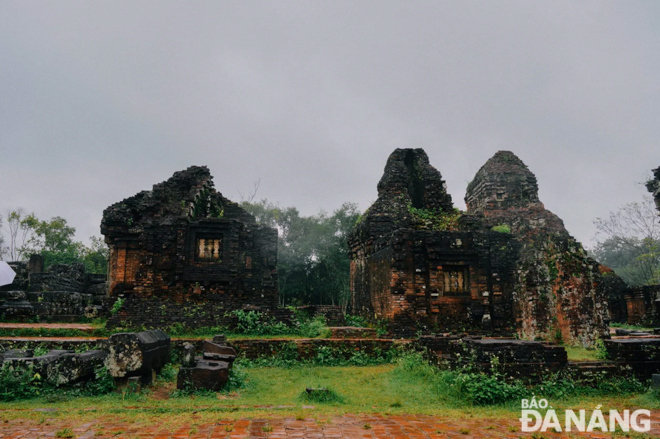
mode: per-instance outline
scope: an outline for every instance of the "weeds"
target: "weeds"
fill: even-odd
[[[319,386],[315,388],[308,388],[302,391],[300,395],[300,399],[306,402],[323,403],[342,403],[344,402],[343,398],[332,389],[328,388],[322,388]]]
[[[112,315],[116,315],[121,309],[124,303],[125,303],[125,299],[120,297],[120,298],[117,299],[112,306],[110,312]]]
[[[55,436],[58,438],[74,438],[75,436],[73,432],[70,428],[65,428],[56,432]]]
[[[286,368],[312,366],[365,366],[392,363],[401,356],[403,351],[398,348],[392,348],[386,351],[375,350],[373,354],[369,355],[360,350],[355,350],[348,347],[318,346],[309,358],[301,359],[296,343],[285,343],[278,352],[270,356],[263,356],[256,359],[249,359],[241,358],[237,360],[238,364],[248,367],[282,367]]]
[[[44,381],[42,376],[30,365],[26,368],[14,368],[10,362],[4,362],[0,371],[0,401],[10,401],[35,398],[42,396],[53,402],[63,401],[73,396],[91,396],[102,395],[111,392],[114,388],[114,383],[112,378],[104,367],[98,367],[95,371],[95,379],[77,385],[73,387],[64,389],[51,385]]]

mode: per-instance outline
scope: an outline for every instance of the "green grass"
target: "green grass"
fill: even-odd
[[[598,351],[594,349],[588,349],[583,347],[569,346],[567,345],[563,347],[566,349],[569,361],[603,361],[598,356]]]
[[[174,396],[174,374],[158,381],[155,387],[141,394],[121,394],[113,393],[102,396],[62,397],[54,398],[42,397],[24,401],[3,403],[2,415],[4,419],[39,419],[43,414],[33,410],[46,407],[56,409],[49,417],[60,417],[68,422],[88,421],[94,419],[150,425],[175,426],[188,421],[193,413],[197,422],[214,422],[220,417],[228,419],[276,417],[319,418],[350,413],[355,414],[381,413],[386,414],[424,414],[455,418],[475,417],[516,419],[520,414],[520,400],[516,398],[505,403],[492,406],[472,405],[452,380],[452,373],[440,371],[430,366],[422,365],[409,358],[398,363],[359,367],[342,367],[302,366],[286,368],[274,367],[250,367],[244,369],[243,387],[219,393],[201,392]],[[549,398],[552,406],[561,410],[591,408],[601,403],[605,408],[630,409],[636,407],[653,408],[660,407],[659,398],[651,394],[612,392],[587,393],[559,398]],[[312,402],[301,396],[306,387],[333,389],[333,396],[325,401],[321,398]],[[528,390],[541,398],[545,394],[537,388]],[[313,409],[303,409],[304,405],[314,405]]]
[[[231,418],[275,416],[294,416],[303,410],[303,405],[310,405],[309,401],[302,400],[300,396],[306,387],[327,387],[333,389],[337,397],[328,402],[314,402],[314,415],[329,415],[349,413],[371,413],[376,412],[441,414],[460,407],[447,396],[438,394],[420,377],[408,378],[394,372],[395,365],[382,365],[363,367],[340,367],[248,368],[246,386],[237,393],[221,394],[199,394],[166,399],[155,399],[160,392],[156,388],[144,394],[127,396],[115,393],[97,397],[77,397],[49,403],[45,397],[17,402],[3,403],[3,418],[38,418],[40,414],[30,410],[46,407],[58,409],[52,416],[66,416],[67,420],[88,419],[110,417],[118,421],[143,422],[154,424],[171,422],[176,424],[195,411],[200,418],[217,419],[218,415]],[[485,416],[501,413],[510,413],[509,409],[501,408],[480,408],[479,413]],[[172,383],[162,384],[173,390]]]
[[[641,326],[637,325],[631,325],[623,323],[610,323],[609,327],[614,328],[618,328],[644,332],[648,331],[652,331],[652,327]]]

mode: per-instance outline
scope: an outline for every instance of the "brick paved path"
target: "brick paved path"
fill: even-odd
[[[0,425],[0,438],[48,438],[65,436],[62,431],[67,427],[77,439],[101,438],[116,439],[146,438],[165,439],[268,438],[385,438],[391,439],[406,438],[506,438],[531,437],[532,433],[520,433],[517,420],[449,419],[417,415],[394,416],[368,415],[360,416],[347,415],[318,421],[310,418],[303,420],[292,418],[221,421],[211,424],[195,425],[193,419],[190,423],[168,431],[159,426],[141,427],[126,423],[91,422],[79,425],[67,424],[65,420],[49,420],[45,422],[13,420]],[[547,432],[535,437],[562,437],[612,438],[610,434],[605,433],[563,434]],[[660,437],[660,424],[655,413],[652,431],[648,437]]]

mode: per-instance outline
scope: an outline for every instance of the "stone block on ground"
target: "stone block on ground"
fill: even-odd
[[[177,381],[177,388],[182,389],[190,389],[195,390],[204,389],[214,391],[220,390],[227,382],[229,378],[229,374],[236,356],[236,352],[233,347],[228,346],[225,341],[223,336],[215,336],[213,341],[205,340],[203,344],[203,357],[194,357],[194,361],[190,362],[188,357],[184,358],[185,362],[179,370]],[[194,348],[187,351],[184,344],[184,355],[194,354]]]
[[[177,389],[184,389],[199,390],[204,389],[214,391],[219,391],[227,382],[229,378],[229,367],[228,363],[220,362],[213,364],[206,362],[199,362],[194,368],[180,368],[177,380]]]
[[[3,358],[3,364],[7,364],[16,371],[30,371],[30,373],[37,373],[42,376],[45,381],[54,386],[63,386],[93,379],[95,378],[95,369],[103,364],[106,353],[100,350],[93,350],[82,353],[76,353],[71,350],[51,350],[46,355],[35,357],[29,352],[29,356],[15,353]]]
[[[234,348],[226,345],[226,343],[218,343],[205,340],[203,345],[203,349],[204,353],[210,353],[223,355],[236,356],[236,352]]]
[[[10,349],[0,353],[0,363],[6,359],[15,358],[28,358],[34,356],[34,351],[31,349]]]
[[[112,335],[108,340],[109,346],[109,353],[105,360],[106,367],[111,376],[120,379],[132,376],[143,376],[143,384],[150,383],[155,372],[159,372],[170,360],[170,338],[163,331],[156,329],[134,333],[121,333]]]
[[[96,368],[103,366],[106,352],[101,350],[91,350],[80,354],[74,353],[65,353],[59,354],[58,360],[48,364],[46,371],[46,379],[51,385],[61,386],[88,380],[95,378],[95,372]]]

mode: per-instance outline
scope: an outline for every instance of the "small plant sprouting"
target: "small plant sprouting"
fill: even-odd
[[[55,436],[58,438],[74,438],[75,436],[71,428],[64,428],[58,431],[57,431]]]
[[[494,226],[490,229],[493,231],[501,233],[510,234],[511,234],[511,230],[509,226],[506,224],[501,224]]]
[[[111,313],[112,315],[116,315],[121,309],[125,301],[125,299],[120,297],[114,303],[111,309]]]

